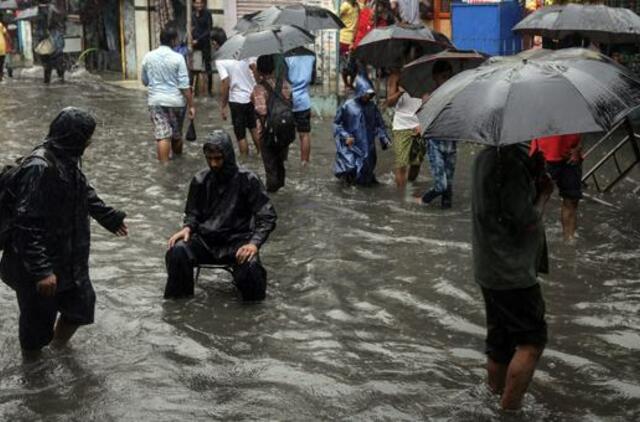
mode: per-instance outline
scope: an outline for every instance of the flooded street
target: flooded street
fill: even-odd
[[[622,189],[603,198],[617,206],[618,210],[585,200],[580,209],[579,238],[575,246],[563,245],[558,217],[560,202],[555,194],[546,217],[552,270],[541,283],[547,303],[549,342],[520,414],[507,416],[498,410],[498,401],[484,385],[484,303],[472,276],[469,175],[475,146],[464,145],[459,154],[452,211],[419,207],[397,193],[392,183],[393,152],[381,152],[377,173],[382,185],[365,190],[338,185],[331,171],[335,152],[330,119],[313,121],[311,166],[302,169],[297,144],[289,154],[287,187],[272,197],[279,216],[278,226],[260,254],[269,274],[268,298],[261,304],[242,304],[226,274],[204,269],[192,300],[163,301],[166,241],[179,227],[191,176],[206,165],[200,151],[205,134],[220,123],[217,99],[198,99],[198,143],[185,145],[185,155],[165,166],[157,163],[144,92],[84,81],[43,87],[40,81],[10,81],[0,87],[0,165],[27,152],[46,135],[48,124],[63,106],[72,105],[90,108],[100,122],[84,161],[84,171],[104,201],[127,212],[130,236],[119,240],[93,222],[91,274],[97,296],[96,324],[81,329],[67,350],[49,351],[39,363],[23,364],[18,343],[18,310],[14,292],[0,284],[0,421],[35,421],[340,420],[533,421],[640,421],[640,199]],[[263,176],[262,162],[252,156],[245,165]],[[430,179],[426,166],[418,179],[417,190],[425,188]]]

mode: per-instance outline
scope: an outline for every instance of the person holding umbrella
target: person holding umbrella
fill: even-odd
[[[438,197],[441,197],[441,208],[446,209],[451,208],[452,204],[452,184],[455,171],[457,152],[456,142],[432,138],[427,142],[427,151],[432,177],[434,181],[434,186],[430,189],[417,201],[422,204],[429,204]],[[446,61],[439,61],[434,64],[432,72],[432,76],[436,86],[436,89],[447,81],[452,76],[453,72],[452,65]]]
[[[608,131],[640,103],[640,81],[630,71],[612,63],[606,56],[584,49],[570,49],[557,51],[529,50],[515,56],[494,57],[475,69],[459,73],[434,92],[418,114],[426,137],[454,141],[471,141],[489,146],[477,155],[472,173],[472,245],[475,282],[480,286],[485,303],[487,330],[486,342],[488,381],[491,390],[501,395],[501,406],[505,409],[519,409],[547,340],[544,298],[536,275],[548,269],[542,214],[553,188],[552,180],[544,171],[543,162],[530,159],[527,147],[520,145],[534,139],[553,135]]]

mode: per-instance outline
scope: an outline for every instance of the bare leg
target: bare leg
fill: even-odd
[[[56,323],[54,331],[54,337],[51,346],[57,348],[65,346],[71,338],[75,333],[79,326],[65,321],[62,317],[59,317]]]
[[[561,221],[563,228],[563,236],[565,241],[569,241],[574,239],[577,226],[577,216],[578,200],[573,199],[563,198],[561,208]]]
[[[253,142],[256,149],[257,156],[261,154],[261,136],[260,129],[256,124],[256,128],[254,128],[250,130]]]
[[[157,157],[160,162],[168,162],[170,157],[171,147],[171,143],[170,139],[163,139],[156,142],[157,148]]]
[[[311,145],[310,132],[303,132],[299,134],[301,146],[301,161],[304,165],[310,162]]]
[[[412,182],[416,180],[419,174],[420,169],[420,165],[412,165],[411,167],[410,165],[409,171],[408,180]]]
[[[504,390],[507,373],[508,364],[503,364],[496,362],[489,357],[487,362],[488,380],[488,384],[491,391],[496,394],[502,394]]]
[[[507,372],[504,392],[501,399],[501,407],[505,410],[516,410],[520,408],[522,399],[531,381],[538,361],[543,351],[541,347],[530,345],[519,345],[509,365]]]
[[[171,148],[174,155],[181,155],[183,151],[183,141],[180,137],[180,139],[173,139],[171,142]]]
[[[395,175],[395,180],[397,188],[401,189],[405,187],[407,182],[407,168],[403,166],[403,167],[396,168],[394,171]]]
[[[238,146],[240,155],[242,158],[246,158],[248,156],[249,150],[248,144],[246,139],[242,139],[238,140]]]

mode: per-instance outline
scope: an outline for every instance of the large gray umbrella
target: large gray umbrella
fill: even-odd
[[[553,51],[543,50],[530,50],[515,56],[492,58],[479,67],[458,74],[437,89],[418,112],[420,123],[427,137],[447,140],[468,141],[497,146],[518,143],[545,136],[605,131],[640,104],[640,82],[633,73],[601,54],[585,49],[577,48]]]
[[[573,34],[578,34],[593,41],[608,43],[627,43],[640,41],[640,17],[630,10],[625,8],[614,8],[601,5],[590,5],[568,4],[567,5],[551,6],[544,7],[530,14],[514,27],[513,31],[525,34],[546,36],[555,39],[560,39]]]
[[[308,32],[295,26],[287,25],[279,25],[261,29],[251,30],[244,33],[238,34],[228,39],[216,53],[215,58],[217,60],[231,59],[236,60],[264,55],[275,54],[284,54],[296,48],[313,43],[315,37]]]
[[[431,93],[436,87],[432,75],[434,64],[440,61],[444,61],[451,64],[454,75],[463,71],[477,67],[490,57],[474,50],[447,50],[442,52],[431,55],[424,56],[410,63],[403,67],[400,79],[400,84],[412,97],[421,98],[426,94]]]
[[[18,8],[17,4],[15,0],[0,0],[0,10],[9,9],[16,9]]]
[[[331,11],[322,7],[298,4],[297,5],[281,6],[272,6],[262,11],[248,14],[242,17],[234,29],[240,32],[259,27],[263,27],[273,25],[294,25],[309,31],[328,29],[342,29],[344,25],[340,18]]]
[[[391,25],[386,27],[375,28],[366,35],[360,42],[354,52],[355,58],[364,63],[376,67],[400,67],[404,65],[410,49],[414,48],[416,57],[428,54],[433,54],[453,47],[445,36],[424,26]]]

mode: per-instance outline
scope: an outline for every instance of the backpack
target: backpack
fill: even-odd
[[[265,139],[265,143],[272,147],[285,147],[292,143],[295,139],[295,121],[291,101],[284,98],[281,91],[282,87],[283,79],[279,78],[274,91],[267,81],[260,82],[269,94],[269,99],[267,107],[267,114],[265,122],[265,131],[267,135]]]
[[[55,162],[50,157],[49,152],[45,149],[43,155],[38,155],[34,154],[40,146],[34,149],[30,155],[18,158],[15,163],[3,166],[0,172],[0,251],[4,249],[13,228],[15,219],[15,202],[16,198],[13,184],[16,176],[21,169],[23,164],[27,163],[31,157],[38,157],[43,159],[48,163],[55,168]]]

